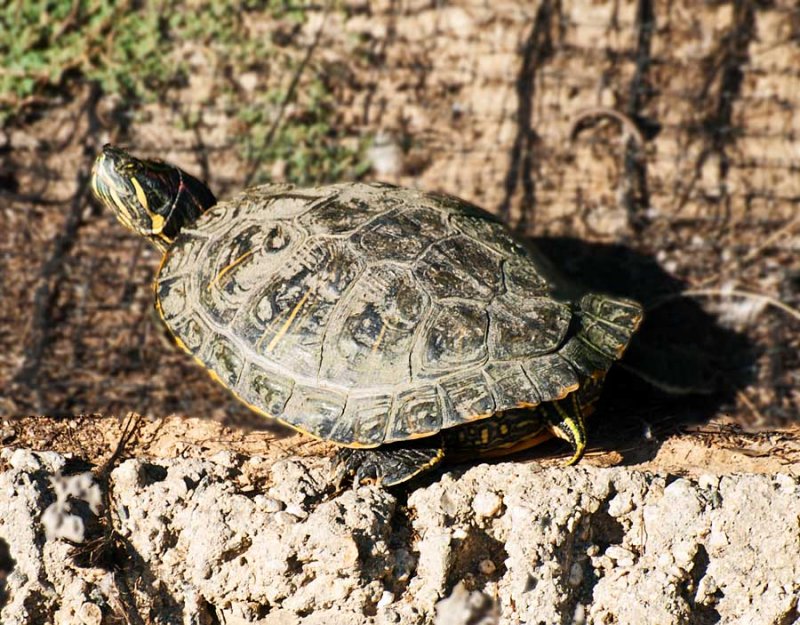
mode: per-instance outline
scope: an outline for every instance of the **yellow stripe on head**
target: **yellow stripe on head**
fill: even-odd
[[[159,235],[163,230],[167,220],[161,215],[150,210],[147,196],[143,188],[135,176],[131,176],[130,180],[135,192],[136,198],[141,206],[150,218],[151,222],[151,228],[148,234]]]
[[[137,199],[141,205],[146,211],[150,212],[147,197],[142,187],[136,178],[132,176],[130,179],[132,184],[134,188]]]
[[[91,177],[91,184],[93,192],[96,198],[101,199],[103,198],[102,194],[101,194],[97,184],[97,176],[98,175],[94,174]]]
[[[163,216],[157,213],[153,213],[148,210],[148,213],[151,219],[152,229],[152,234],[160,234],[164,228],[165,224],[165,220]]]
[[[104,198],[100,191],[97,184],[98,176],[98,172],[105,158],[105,155],[101,153],[95,162],[91,176],[91,183],[92,189],[96,198],[100,199]]]
[[[132,230],[136,230],[134,226],[131,214],[129,209],[122,201],[113,185],[109,185],[108,188],[111,198],[117,209],[117,215],[122,224]]]

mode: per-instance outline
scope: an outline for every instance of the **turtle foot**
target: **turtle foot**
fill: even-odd
[[[438,464],[444,456],[444,450],[440,447],[393,447],[389,446],[375,449],[340,448],[334,457],[336,485],[341,485],[344,480],[352,477],[354,487],[364,484],[375,484],[388,487],[404,482]]]
[[[543,413],[549,428],[553,435],[566,441],[571,445],[573,455],[566,465],[574,465],[581,459],[585,452],[587,441],[582,409],[574,392],[564,400],[543,404],[540,408]]]

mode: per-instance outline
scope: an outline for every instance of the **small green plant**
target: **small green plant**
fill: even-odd
[[[129,100],[149,100],[180,75],[181,68],[169,62],[170,43],[168,18],[176,2],[164,1],[160,9],[134,8],[132,3],[106,0],[17,0],[0,4],[0,55],[4,60],[0,73],[0,116],[6,118],[20,112],[27,104],[49,98],[70,79],[85,79],[97,81],[105,93],[116,93]]]
[[[367,146],[364,140],[347,137],[337,126],[336,103],[331,92],[320,79],[316,78],[307,83],[290,107],[291,111],[285,119],[276,123],[276,119],[284,105],[282,92],[269,91],[239,112],[243,128],[238,135],[242,156],[248,161],[257,165],[254,177],[254,182],[262,182],[270,178],[269,169],[276,163],[283,165],[283,177],[290,182],[300,185],[316,184],[360,177],[368,171],[369,164],[365,156]]]
[[[236,4],[206,0],[163,0],[159,3],[104,0],[14,0],[0,4],[0,56],[5,60],[0,70],[0,123],[8,121],[32,104],[44,104],[76,82],[93,81],[105,93],[120,97],[123,107],[134,113],[142,102],[169,100],[172,87],[184,85],[190,76],[178,53],[187,41],[206,49],[212,59],[213,98],[227,97],[229,113],[236,119],[230,137],[238,146],[254,181],[264,181],[276,162],[283,166],[283,177],[294,183],[305,184],[360,177],[367,169],[364,142],[348,135],[338,124],[336,86],[321,68],[306,59],[307,42],[298,45],[296,37],[308,18],[303,5],[287,0],[242,0]],[[255,78],[245,93],[235,85],[246,73]],[[192,110],[187,110],[182,123],[192,124]]]
[[[306,12],[300,5],[284,0],[270,0],[266,2],[251,2],[244,8],[233,9],[222,3],[200,16],[186,19],[181,26],[182,33],[195,40],[201,38],[214,47],[219,73],[232,78],[232,84],[246,73],[255,76],[257,84],[245,95],[229,86],[220,88],[226,93],[230,112],[238,121],[232,134],[242,157],[249,164],[250,182],[264,182],[270,180],[277,164],[282,170],[281,178],[296,184],[305,185],[360,177],[369,169],[364,141],[347,136],[337,123],[337,104],[334,95],[335,86],[321,77],[327,73],[317,67],[313,58],[305,59],[308,48],[276,45],[258,29],[252,29],[254,23],[267,21],[277,31],[295,31],[306,22]]]

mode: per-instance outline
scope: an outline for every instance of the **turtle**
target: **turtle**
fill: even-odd
[[[572,452],[568,465],[578,462],[586,449],[585,419],[596,405],[606,373],[622,355],[643,318],[642,306],[630,299],[588,292],[573,301],[554,298],[554,285],[534,252],[494,215],[454,196],[375,182],[353,182],[306,188],[276,183],[249,188],[221,203],[202,181],[170,163],[136,158],[123,149],[106,144],[94,164],[91,180],[93,193],[125,227],[146,238],[164,255],[154,281],[155,309],[174,341],[238,399],[263,418],[279,421],[307,435],[335,443],[335,477],[393,487],[437,465],[446,456],[457,460],[508,454],[555,436],[568,442]]]

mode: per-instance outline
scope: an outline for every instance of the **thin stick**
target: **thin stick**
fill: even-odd
[[[800,213],[795,218],[787,223],[776,231],[742,258],[741,263],[747,263],[752,260],[765,249],[789,234],[798,226],[800,226]]]
[[[755,417],[758,424],[763,424],[767,422],[764,416],[755,404],[747,395],[743,390],[737,390],[736,395],[745,405]]]
[[[0,196],[11,201],[28,203],[46,206],[58,206],[68,204],[72,201],[70,199],[58,200],[44,198],[40,195],[34,194],[25,194],[17,193],[3,189],[0,189]]]
[[[54,41],[58,41],[67,31],[73,27],[79,14],[82,3],[78,0],[73,0],[72,6],[69,13],[52,35],[51,39]]]
[[[706,289],[692,289],[657,299],[647,306],[647,310],[651,311],[656,309],[667,303],[686,297],[738,297],[756,299],[781,310],[800,321],[800,310],[791,307],[773,296],[748,291],[738,290]]]
[[[142,416],[133,412],[129,412],[126,416],[123,422],[120,435],[114,450],[111,455],[97,470],[97,475],[103,480],[107,479],[124,453],[127,446],[135,436],[138,428],[142,420]]]
[[[695,287],[700,288],[717,281],[724,274],[728,271],[731,271],[737,267],[743,267],[752,261],[763,251],[781,239],[790,234],[798,226],[800,226],[800,213],[796,217],[782,226],[749,252],[743,257],[737,261],[727,264],[713,275],[705,279],[695,283]]]
[[[272,142],[283,121],[283,118],[289,104],[294,98],[302,76],[310,62],[321,41],[324,30],[326,26],[330,10],[330,2],[326,3],[321,23],[317,30],[312,41],[308,47],[304,56],[293,75],[284,97],[279,107],[277,114],[265,136],[264,145],[269,146]],[[258,169],[259,163],[255,162],[250,168],[245,177],[245,186],[249,186]]]
[[[570,142],[576,138],[580,123],[589,118],[596,117],[609,117],[617,120],[630,135],[634,137],[639,147],[642,147],[646,141],[641,131],[636,124],[628,115],[609,107],[596,106],[580,110],[574,117],[571,123],[568,135]]]

